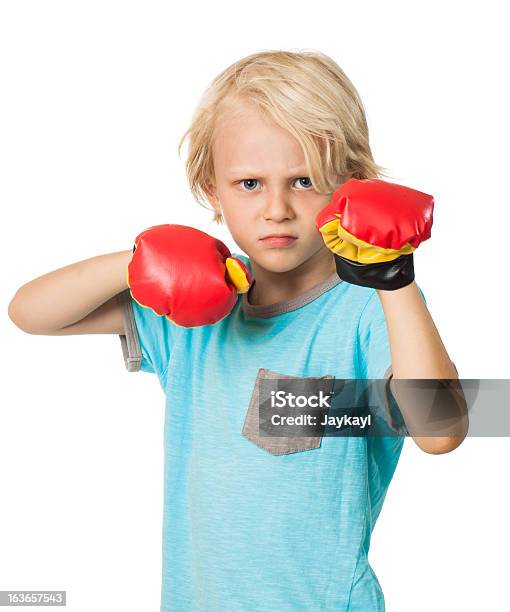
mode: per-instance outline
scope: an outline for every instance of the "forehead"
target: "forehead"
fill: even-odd
[[[299,143],[292,135],[254,107],[239,104],[234,107],[224,111],[220,116],[216,124],[213,145],[213,153],[215,166],[227,169],[242,165],[252,165],[258,168],[274,167],[291,168],[297,168],[305,165],[305,158]]]

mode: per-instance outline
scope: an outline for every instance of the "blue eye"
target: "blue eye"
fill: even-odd
[[[295,180],[302,181],[308,181],[308,184],[306,185],[300,184],[306,188],[312,187],[313,185],[310,178],[308,177],[302,177]]]
[[[241,181],[241,184],[248,183],[255,183],[259,181],[256,179],[246,179]],[[246,190],[250,191],[254,190],[249,188]]]

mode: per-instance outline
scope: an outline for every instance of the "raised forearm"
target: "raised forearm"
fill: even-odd
[[[439,335],[438,331],[415,282],[395,291],[386,291],[378,290],[378,294],[381,301],[387,323],[392,357],[393,378],[421,379],[452,379],[457,378],[457,374]]]
[[[437,329],[414,281],[412,284],[395,291],[378,291],[386,318],[392,358],[393,379],[390,384],[391,391],[396,400],[409,432],[415,441],[423,450],[434,453],[447,452],[458,446],[467,433],[468,425],[466,405],[462,390],[458,384],[439,383],[439,379],[453,381],[459,378],[456,370],[444,346]],[[428,379],[432,381],[427,388],[420,389],[412,381],[416,379]],[[442,415],[443,419],[431,421],[430,417],[432,409],[436,415]]]
[[[18,326],[31,333],[41,333],[58,330],[81,320],[112,297],[127,288],[126,269],[132,255],[132,250],[127,250],[100,255],[65,266],[36,278],[20,287],[12,299],[9,308],[9,315]]]

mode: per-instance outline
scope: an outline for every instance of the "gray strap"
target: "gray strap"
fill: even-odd
[[[128,288],[116,296],[119,307],[120,305],[124,323],[124,335],[119,335],[126,369],[129,372],[135,372],[140,370],[141,366],[142,357],[136,325],[133,312],[131,295]]]

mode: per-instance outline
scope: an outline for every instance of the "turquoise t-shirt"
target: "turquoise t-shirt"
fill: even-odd
[[[384,313],[376,290],[343,282],[334,274],[299,297],[267,306],[250,305],[247,294],[240,295],[232,312],[217,324],[183,329],[135,303],[128,290],[119,295],[124,312],[126,335],[120,336],[127,370],[155,373],[165,393],[163,563],[161,610],[171,612],[274,612],[320,611],[381,612],[385,609],[382,589],[368,561],[369,540],[403,447],[404,437],[322,437],[319,444],[294,452],[292,448],[272,452],[242,431],[254,407],[253,394],[258,379],[279,374],[292,377],[383,378],[391,374],[391,357]],[[236,254],[251,269],[248,257]]]

